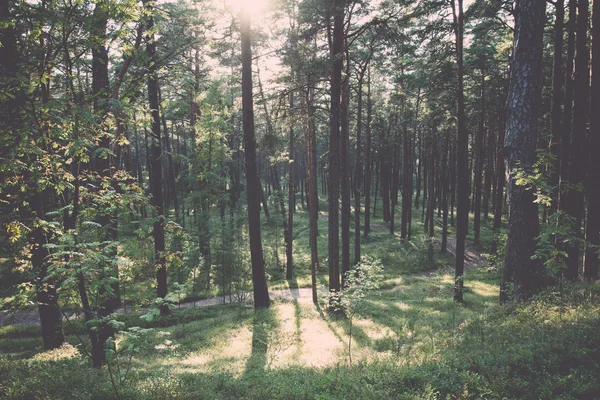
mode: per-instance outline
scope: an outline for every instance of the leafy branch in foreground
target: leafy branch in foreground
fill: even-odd
[[[352,364],[352,352],[351,354],[353,320],[356,316],[361,314],[367,295],[377,290],[381,287],[383,272],[383,266],[380,260],[366,256],[363,256],[358,264],[352,269],[345,273],[345,286],[341,292],[330,292],[329,302],[333,307],[333,312],[343,315],[348,319],[349,325],[348,353],[349,359],[349,363]]]

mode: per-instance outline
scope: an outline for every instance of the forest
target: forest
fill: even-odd
[[[600,399],[600,0],[0,0],[0,399]]]

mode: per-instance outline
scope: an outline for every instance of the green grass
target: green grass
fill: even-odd
[[[375,229],[362,243],[362,254],[380,258],[384,264],[382,289],[368,295],[352,324],[352,365],[349,361],[349,320],[326,311],[326,299],[322,298],[318,307],[307,301],[274,301],[269,309],[256,312],[246,305],[236,304],[175,310],[171,315],[144,321],[137,312],[117,316],[126,327],[150,328],[130,362],[123,358],[100,370],[93,369],[81,348],[87,345],[86,330],[81,320],[64,325],[68,345],[53,351],[43,351],[39,327],[0,327],[0,399],[385,399],[591,399],[600,398],[600,284],[568,284],[562,293],[552,287],[525,304],[497,307],[498,272],[484,268],[468,271],[465,276],[465,304],[452,302],[453,287],[452,258],[436,249],[431,260],[427,240],[422,235],[421,210],[413,210],[413,242],[401,243],[398,236]],[[295,278],[289,282],[284,279],[285,252],[281,229],[262,223],[270,289],[310,286],[310,258],[307,211],[298,209],[294,219],[294,244]],[[319,285],[327,285],[327,221],[319,220]],[[491,241],[491,229],[483,219],[480,251],[486,251]],[[131,366],[127,379],[114,390],[109,377]],[[279,241],[279,269],[274,261],[274,244]],[[385,227],[379,210],[373,224]],[[436,223],[435,237],[441,237],[441,226]],[[421,273],[437,269],[433,276]],[[272,218],[278,222],[275,209]]]
[[[374,257],[380,258],[386,267],[386,274],[388,278],[392,278],[400,274],[415,273],[437,269],[453,263],[453,258],[447,254],[439,254],[439,248],[434,249],[436,255],[433,261],[429,260],[425,254],[427,245],[421,218],[421,209],[413,209],[412,218],[412,229],[413,241],[406,243],[400,243],[400,226],[401,206],[396,207],[395,235],[390,235],[389,230],[389,223],[382,221],[381,200],[375,214],[371,219],[372,228],[368,239],[361,235],[361,254]],[[274,290],[295,287],[310,287],[310,269],[309,220],[308,211],[301,208],[299,201],[294,219],[294,278],[291,282],[285,281],[285,246],[282,229],[276,226],[279,222],[279,218],[273,216],[276,212],[271,210],[272,218],[270,226],[263,217],[263,244],[265,250],[267,265],[267,272],[270,277],[269,288]],[[317,241],[319,260],[319,284],[326,286],[328,245],[327,236],[328,231],[327,220],[320,218],[318,222],[319,234]],[[320,213],[326,216],[327,210],[326,197],[320,195]],[[274,249],[275,243],[279,243],[279,268],[275,267],[276,262],[270,255],[275,253]],[[441,238],[441,221],[436,215],[435,238]],[[351,246],[351,259],[353,259],[354,223],[352,218],[350,230]],[[364,208],[360,211],[364,217]],[[385,231],[380,230],[381,227],[385,227]],[[484,237],[482,229],[482,244]],[[361,231],[365,227],[361,224]],[[275,237],[280,238],[277,242]],[[449,235],[453,234],[451,229]],[[362,216],[361,221],[365,222]]]
[[[128,326],[143,326],[153,329],[132,360],[132,369],[124,385],[118,388],[120,399],[197,399],[299,399],[398,398],[402,399],[447,398],[536,399],[540,398],[591,399],[600,397],[600,343],[597,332],[600,328],[600,284],[575,284],[566,287],[562,300],[557,292],[548,290],[526,304],[501,308],[496,305],[498,284],[495,273],[479,268],[466,273],[465,305],[452,302],[452,274],[440,273],[431,277],[406,274],[386,283],[385,289],[368,296],[353,329],[353,365],[349,364],[347,348],[349,327],[347,320],[333,315],[308,303],[276,301],[270,309],[256,312],[247,307],[229,305],[181,310],[149,322],[142,321],[136,313],[119,317]],[[66,329],[69,346],[52,352],[42,352],[38,327],[0,327],[0,397],[12,399],[117,398],[111,385],[107,369],[93,370],[88,360],[79,352],[79,335],[84,338],[83,325]]]

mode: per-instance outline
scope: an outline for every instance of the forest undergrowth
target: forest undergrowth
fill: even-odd
[[[118,348],[126,349],[110,358],[110,368],[98,370],[90,366],[83,346],[86,330],[82,321],[74,320],[64,326],[67,342],[61,349],[42,351],[38,326],[9,326],[0,328],[0,396],[7,399],[62,398],[128,399],[165,398],[200,399],[237,398],[290,399],[405,398],[409,399],[478,398],[565,398],[591,399],[600,397],[600,343],[597,338],[600,321],[600,287],[596,284],[577,283],[546,290],[530,301],[517,306],[497,307],[499,275],[496,268],[487,266],[466,271],[464,305],[452,301],[454,278],[446,258],[440,258],[435,250],[438,272],[425,274],[415,271],[415,259],[406,259],[411,263],[383,265],[379,289],[369,292],[361,301],[353,322],[350,348],[349,319],[328,311],[326,297],[321,296],[317,307],[309,299],[276,300],[269,309],[254,311],[246,302],[176,310],[170,316],[141,319],[139,312],[118,315],[121,334],[116,337]],[[382,245],[376,229],[368,243]],[[69,385],[64,384],[64,376],[69,376]],[[419,252],[428,257],[426,247]]]

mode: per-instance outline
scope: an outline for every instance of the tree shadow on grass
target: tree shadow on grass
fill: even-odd
[[[252,326],[252,333],[251,354],[246,363],[246,369],[243,375],[251,374],[258,371],[264,371],[269,363],[268,356],[268,352],[271,342],[276,338],[276,330],[279,324],[275,311],[271,308],[262,308],[255,311]]]

